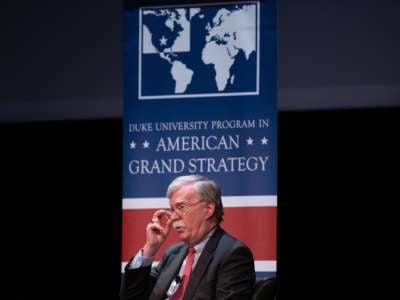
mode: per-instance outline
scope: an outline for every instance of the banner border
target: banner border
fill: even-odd
[[[218,97],[241,96],[260,96],[260,9],[261,9],[259,0],[254,1],[239,1],[200,3],[178,5],[152,6],[143,6],[138,9],[139,15],[139,22],[138,27],[139,31],[138,68],[138,101],[145,100],[170,99],[191,98],[211,98]],[[230,92],[226,93],[223,92],[219,93],[184,94],[144,96],[142,94],[142,63],[143,47],[142,42],[143,38],[142,13],[142,9],[163,8],[173,7],[176,8],[183,7],[206,6],[231,5],[235,4],[255,4],[257,9],[256,14],[256,24],[257,28],[256,39],[257,59],[256,70],[256,91],[238,92],[234,93]]]

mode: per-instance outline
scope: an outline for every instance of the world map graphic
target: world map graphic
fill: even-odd
[[[175,97],[181,95],[190,96],[227,95],[258,92],[258,60],[257,49],[258,45],[257,20],[257,3],[246,3],[184,7],[149,8],[140,10],[141,30],[140,68],[139,72],[141,96],[145,98],[152,98]]]

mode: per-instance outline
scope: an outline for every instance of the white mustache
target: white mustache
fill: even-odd
[[[184,227],[184,223],[181,221],[177,221],[172,224],[175,230],[176,229],[179,227]]]

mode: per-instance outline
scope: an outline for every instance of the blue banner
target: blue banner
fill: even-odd
[[[205,4],[185,1],[164,2],[156,1],[127,1],[124,8],[124,119],[123,188],[124,210],[137,210],[157,207],[161,198],[165,197],[166,187],[177,176],[191,174],[202,174],[216,181],[222,187],[224,206],[232,208],[273,208],[271,222],[276,222],[277,168],[277,51],[276,1],[236,1],[209,3]],[[264,246],[254,243],[256,259],[262,262],[276,261],[276,233],[272,232],[273,245]],[[259,271],[275,271],[273,267],[260,267]],[[152,2],[147,7],[140,4]]]

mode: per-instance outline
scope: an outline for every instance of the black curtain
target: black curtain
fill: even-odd
[[[396,187],[398,179],[398,126],[400,109],[365,109],[283,112],[279,113],[279,152],[278,261],[279,299],[343,299],[344,294],[355,299],[362,294],[383,297],[388,290],[381,287],[386,283],[384,267],[391,264],[391,241],[396,236]],[[7,288],[1,291],[3,299],[117,299],[120,279],[122,172],[122,121],[118,119],[104,120],[18,123],[0,124],[2,140],[1,144],[3,247],[6,251],[3,260]],[[373,278],[375,283],[367,285]]]

